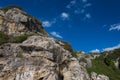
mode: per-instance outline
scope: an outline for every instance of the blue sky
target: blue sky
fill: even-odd
[[[120,4],[119,6],[120,0],[0,0],[0,7],[4,7],[10,5],[17,5],[23,7],[26,12],[32,15],[43,22],[43,24],[48,33],[53,37],[57,39],[61,39],[69,42],[72,46],[74,50],[82,50],[86,52],[91,52],[89,51],[96,52],[102,51],[106,50],[109,50],[120,47]]]

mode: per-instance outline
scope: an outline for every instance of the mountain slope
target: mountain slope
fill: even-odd
[[[92,77],[89,77],[85,67],[81,65],[78,59],[72,56],[73,52],[72,54],[73,51],[70,45],[67,43],[63,41],[56,40],[48,36],[47,32],[43,29],[41,22],[31,16],[30,16],[19,7],[14,6],[10,6],[6,8],[2,8],[0,11],[1,18],[0,19],[0,80],[109,80],[109,78],[107,76],[103,75],[98,75],[95,73],[94,72]]]
[[[111,80],[120,80],[120,75],[119,77],[120,73],[120,49],[116,49],[114,50],[101,53],[100,57],[96,57],[98,58],[92,60],[92,67],[87,69],[89,73],[93,72],[93,71],[99,74],[103,74],[107,75],[110,79]]]

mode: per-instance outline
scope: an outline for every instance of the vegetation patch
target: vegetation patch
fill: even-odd
[[[6,43],[21,43],[27,39],[29,37],[35,35],[44,37],[48,37],[48,35],[38,34],[37,33],[35,34],[23,35],[23,34],[13,37],[8,35],[3,32],[0,31],[0,45]]]
[[[10,9],[15,8],[19,8],[17,9],[23,10],[20,6],[10,5],[9,6],[1,8],[0,9],[1,10],[5,12],[6,12]]]
[[[65,45],[63,45],[64,49],[69,50],[67,51],[73,52],[72,46],[67,42],[62,40],[56,40],[56,43],[60,44],[58,43],[61,42]]]
[[[8,42],[9,37],[7,36],[9,35],[7,35],[3,32],[0,31],[0,45],[4,43]]]
[[[21,43],[27,39],[29,37],[26,35],[21,35],[13,37],[10,41],[12,43]]]
[[[116,49],[116,50],[108,52],[107,51],[108,55],[105,56],[105,53],[102,53],[101,56],[93,60],[92,61],[92,67],[91,68],[87,68],[88,73],[90,74],[91,72],[95,72],[99,74],[103,74],[109,77],[110,79],[111,80],[120,80],[120,69],[116,69],[116,67],[114,65],[114,60],[116,60],[119,56],[120,58],[120,54],[117,53],[120,53],[120,49]]]
[[[18,53],[16,57],[21,58],[23,58],[23,53]]]
[[[72,56],[76,58],[77,58],[77,53],[75,51],[71,53]]]

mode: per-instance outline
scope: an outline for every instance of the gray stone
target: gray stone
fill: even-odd
[[[5,15],[3,11],[1,9],[0,11],[0,15],[4,16]]]
[[[94,72],[92,72],[91,75],[91,80],[109,80],[109,77],[106,76],[102,74],[103,75],[99,74],[98,74]]]

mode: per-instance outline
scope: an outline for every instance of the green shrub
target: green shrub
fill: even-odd
[[[21,43],[27,39],[29,37],[26,35],[21,35],[14,37],[9,41],[12,43]]]
[[[105,57],[104,62],[107,66],[110,66],[112,64],[112,60],[110,58],[106,58]]]
[[[56,40],[56,43],[60,44],[58,43],[61,42],[65,45],[63,45],[64,49],[69,50],[67,51],[73,52],[72,46],[67,42],[62,40]]]
[[[21,58],[23,58],[23,53],[18,53],[16,57]]]
[[[9,6],[1,8],[0,9],[0,10],[4,10],[2,11],[6,12],[10,9],[15,8],[19,8],[17,9],[23,10],[20,6],[10,5]]]
[[[111,60],[115,60],[120,57],[120,49],[116,49],[114,50],[107,53],[109,53],[107,57],[108,58],[113,59]]]
[[[0,31],[0,44],[2,44],[8,42],[9,37],[8,36],[8,35],[3,32]]]
[[[112,52],[106,52],[109,54],[106,56],[102,56],[106,54],[103,54],[99,57],[95,59],[92,60],[92,67],[91,68],[87,68],[88,73],[90,74],[91,72],[95,72],[99,74],[103,74],[109,77],[110,79],[111,80],[120,80],[120,75],[119,77],[120,73],[120,71],[118,68],[117,70],[114,64],[114,59],[120,56],[118,55],[120,54],[116,54],[116,52],[120,52],[118,50],[116,51],[116,50],[111,53]]]
[[[77,53],[76,52],[72,52],[71,55],[76,58],[77,58]]]

